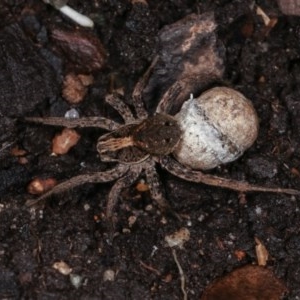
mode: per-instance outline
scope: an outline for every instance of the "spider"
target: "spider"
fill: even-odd
[[[141,95],[152,68],[153,64],[135,86],[132,96],[134,109],[137,117],[135,118],[130,108],[115,95],[111,94],[104,99],[120,114],[125,124],[121,124],[103,117],[92,117],[76,119],[70,119],[51,117],[42,118],[30,117],[25,119],[27,121],[57,126],[74,127],[97,127],[109,131],[98,139],[97,148],[100,158],[104,162],[115,162],[115,166],[107,171],[80,175],[76,176],[57,185],[52,189],[36,199],[27,200],[26,205],[31,206],[41,202],[53,195],[61,193],[85,183],[102,183],[115,181],[108,195],[106,210],[106,218],[112,219],[113,211],[118,199],[119,195],[124,188],[128,187],[137,181],[143,171],[149,186],[150,195],[163,212],[171,212],[177,216],[170,207],[164,195],[156,168],[157,164],[175,176],[187,181],[199,183],[230,189],[240,192],[270,192],[296,194],[300,192],[292,189],[258,187],[245,182],[222,178],[191,169],[177,162],[172,156],[172,152],[181,138],[181,129],[175,117],[165,113],[157,112],[153,115],[149,116],[143,105]],[[163,99],[164,104],[171,105],[172,98],[170,93],[170,97]]]

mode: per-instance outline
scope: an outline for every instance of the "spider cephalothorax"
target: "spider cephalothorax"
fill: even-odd
[[[170,115],[162,114],[157,114],[147,118],[137,124],[131,124],[123,126],[119,129],[100,137],[98,141],[97,148],[100,155],[107,155],[108,152],[112,152],[129,147],[136,147],[144,151],[146,156],[150,154],[153,155],[167,155],[171,153],[180,140],[181,134],[181,129],[176,119]],[[136,157],[132,157],[133,161],[137,159]],[[126,162],[121,159],[120,161]]]

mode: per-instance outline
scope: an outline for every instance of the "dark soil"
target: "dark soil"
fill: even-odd
[[[168,200],[174,210],[187,218],[182,222],[163,216],[147,194],[141,194],[134,186],[124,191],[115,209],[117,213],[116,236],[111,244],[108,238],[108,229],[103,218],[107,197],[111,184],[87,184],[49,200],[43,209],[29,209],[23,204],[30,197],[25,188],[34,177],[52,177],[63,180],[80,173],[105,169],[111,166],[97,160],[96,140],[104,131],[93,129],[79,129],[82,137],[78,145],[65,155],[57,157],[50,156],[51,140],[59,129],[47,126],[38,126],[22,122],[23,116],[63,116],[70,106],[61,97],[62,77],[69,71],[86,72],[65,54],[58,50],[50,34],[53,28],[66,27],[70,30],[76,26],[51,7],[38,0],[4,1],[0,3],[0,88],[0,123],[0,299],[182,299],[179,273],[170,248],[165,245],[164,237],[186,226],[192,234],[182,249],[177,249],[177,256],[186,277],[186,289],[190,299],[199,299],[205,287],[216,278],[224,275],[237,267],[256,262],[254,237],[259,237],[270,253],[268,267],[287,284],[289,292],[285,299],[300,299],[300,221],[299,198],[282,194],[254,193],[243,195],[219,188],[185,182],[158,168]],[[269,17],[279,19],[274,28],[266,28],[252,1],[149,1],[149,8],[126,1],[71,1],[69,5],[94,18],[96,25],[92,33],[98,36],[108,54],[105,67],[93,72],[95,80],[83,102],[76,106],[81,116],[115,116],[103,101],[113,77],[116,84],[125,88],[124,101],[129,102],[134,85],[144,73],[155,55],[158,31],[164,26],[179,20],[189,14],[214,11],[218,27],[217,33],[226,48],[225,74],[223,84],[235,88],[252,100],[260,119],[260,134],[255,144],[237,161],[212,171],[217,175],[247,181],[261,185],[287,187],[299,189],[300,139],[300,18],[282,15],[274,1],[256,1]],[[64,261],[82,280],[80,287],[75,288],[68,277],[51,267],[57,261]],[[26,151],[27,164],[19,157],[11,154],[11,149],[17,146]],[[104,275],[107,270],[115,271],[114,281],[104,281]],[[245,258],[238,260],[235,250],[245,251]],[[132,215],[138,218],[130,228],[129,219]]]

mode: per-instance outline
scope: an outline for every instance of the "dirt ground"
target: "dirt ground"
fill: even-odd
[[[54,8],[36,0],[3,1],[0,5],[0,84],[1,88],[0,115],[0,299],[183,299],[179,272],[170,247],[166,246],[165,237],[184,227],[190,231],[190,239],[176,252],[186,280],[185,287],[189,299],[200,299],[205,287],[215,279],[223,276],[238,267],[256,262],[255,236],[263,243],[269,252],[268,268],[285,283],[289,291],[284,299],[300,299],[300,223],[299,196],[265,193],[252,193],[241,195],[236,192],[180,180],[158,167],[167,199],[174,210],[184,217],[182,222],[162,214],[146,192],[139,192],[135,185],[123,191],[115,210],[118,217],[113,242],[109,240],[108,229],[104,216],[107,196],[112,184],[86,184],[49,200],[43,208],[33,209],[25,206],[25,202],[30,196],[27,191],[27,184],[34,178],[55,178],[60,181],[76,175],[98,170],[105,170],[113,166],[99,161],[96,149],[97,138],[105,131],[97,129],[79,129],[81,141],[67,154],[55,157],[51,155],[51,139],[61,128],[29,124],[21,120],[26,116],[63,116],[70,107],[76,107],[81,116],[94,116],[117,117],[103,100],[113,81],[125,90],[124,101],[130,104],[133,87],[147,69],[155,55],[158,32],[164,26],[175,22],[192,13],[215,12],[218,39],[225,47],[225,73],[220,83],[238,90],[253,102],[260,120],[260,131],[256,143],[237,161],[217,168],[211,172],[219,176],[241,180],[265,186],[300,189],[300,100],[300,18],[282,15],[274,1],[164,1],[158,0],[148,1],[148,6],[130,1],[69,1],[70,6],[92,17],[95,23],[94,30],[84,29],[100,39],[107,55],[104,66],[99,67],[95,62],[82,63],[83,58],[67,54],[57,49],[52,32],[58,28],[65,27],[72,31],[76,26]],[[71,72],[93,74],[94,81],[83,101],[76,105],[69,105],[61,96],[63,76]],[[61,274],[52,264],[63,261],[73,270],[70,275]],[[276,24],[268,27],[257,13],[257,4]]]

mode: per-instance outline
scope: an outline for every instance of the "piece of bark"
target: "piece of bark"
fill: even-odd
[[[51,36],[58,49],[62,52],[66,60],[70,63],[68,67],[74,71],[80,72],[87,73],[98,71],[103,68],[106,60],[106,52],[101,42],[97,36],[90,32],[86,30],[82,29],[75,29],[69,30],[62,28],[54,28],[51,32]]]
[[[218,41],[215,30],[217,26],[213,13],[207,13],[200,15],[192,14],[170,25],[163,27],[159,34],[158,61],[153,69],[147,85],[144,91],[144,99],[146,104],[153,103],[153,94],[157,100],[162,98],[158,110],[163,112],[176,113],[180,108],[183,102],[189,98],[190,93],[197,95],[213,83],[218,81],[222,78],[224,71],[224,61],[225,52],[222,43]],[[164,100],[170,97],[171,95],[173,99],[172,103]]]

